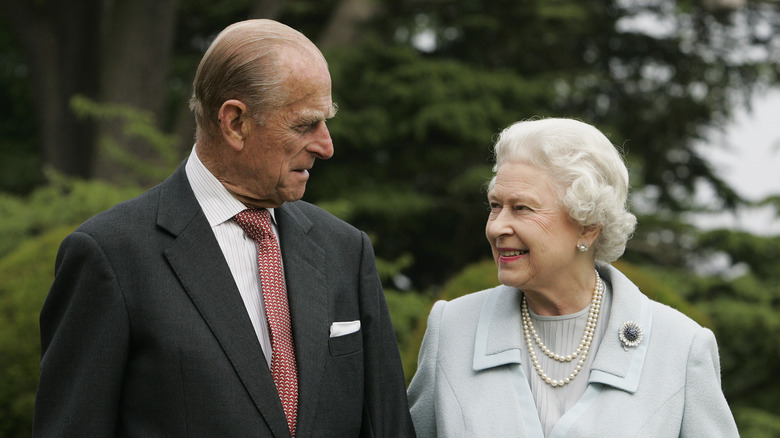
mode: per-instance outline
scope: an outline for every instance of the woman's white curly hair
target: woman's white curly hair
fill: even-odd
[[[495,182],[495,174],[501,165],[508,162],[524,162],[535,166],[548,173],[559,184],[559,201],[572,219],[583,226],[596,225],[600,227],[599,235],[592,247],[596,260],[609,263],[615,261],[624,253],[626,244],[636,226],[636,217],[628,210],[627,199],[629,188],[628,171],[621,156],[613,144],[597,128],[577,120],[561,118],[549,118],[517,122],[504,129],[499,136],[494,148],[496,164],[493,168],[494,176],[489,185],[489,190],[493,189]]]

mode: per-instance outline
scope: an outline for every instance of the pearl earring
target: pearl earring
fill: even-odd
[[[589,248],[587,244],[588,243],[581,242],[577,244],[576,247],[579,252],[587,252]]]

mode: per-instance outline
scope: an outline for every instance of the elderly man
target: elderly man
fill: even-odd
[[[335,115],[328,65],[319,50],[303,34],[271,20],[252,20],[233,24],[217,37],[198,66],[191,105],[197,122],[196,144],[186,163],[162,184],[85,222],[62,243],[57,259],[55,280],[41,313],[42,352],[40,384],[36,398],[34,436],[73,436],[346,437],[351,436],[396,437],[413,436],[397,346],[376,270],[372,247],[367,235],[301,199],[315,159],[330,159],[334,148],[325,121]]]

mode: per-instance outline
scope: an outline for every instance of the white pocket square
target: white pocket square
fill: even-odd
[[[357,332],[361,326],[360,320],[354,320],[356,321],[337,322],[333,322],[330,328],[330,338],[338,337]]]

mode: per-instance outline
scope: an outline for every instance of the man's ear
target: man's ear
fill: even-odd
[[[230,147],[237,151],[243,150],[244,143],[249,132],[251,119],[249,117],[246,105],[242,102],[235,99],[224,101],[218,113],[219,121],[223,139]]]

